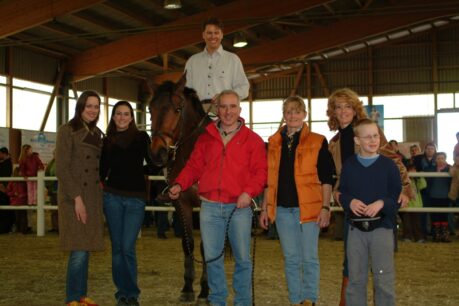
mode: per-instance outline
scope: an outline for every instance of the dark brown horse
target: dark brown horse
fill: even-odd
[[[192,151],[197,138],[204,130],[207,124],[211,121],[205,112],[195,92],[185,86],[185,78],[183,77],[177,84],[167,81],[157,88],[150,106],[152,133],[152,147],[154,163],[167,169],[166,180],[168,184],[173,182],[185,165]],[[193,256],[194,246],[192,231],[192,208],[201,205],[196,188],[192,187],[181,193],[180,197],[174,204],[183,228],[182,247],[185,257],[184,287],[181,292],[180,301],[185,302],[193,302],[195,298],[193,284],[195,273]],[[206,267],[204,263],[200,282],[201,288],[197,303],[207,301],[208,291]],[[201,245],[201,255],[203,253]]]

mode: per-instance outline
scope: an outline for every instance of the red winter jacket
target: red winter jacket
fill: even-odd
[[[25,182],[19,181],[13,181],[8,183],[6,190],[6,194],[9,196],[10,204],[11,205],[15,206],[20,205],[27,205],[28,200],[27,199],[27,186]]]
[[[33,177],[37,176],[38,169],[39,170],[44,170],[44,166],[40,158],[39,157],[38,153],[34,152],[33,154],[28,156],[22,161],[20,161],[19,165],[21,172],[22,175],[28,177]]]
[[[266,152],[263,140],[255,133],[249,129],[243,124],[240,129],[226,145],[225,147],[215,123],[211,123],[206,127],[206,131],[198,138],[193,151],[186,165],[174,182],[181,185],[182,190],[186,190],[196,182],[198,182],[198,192],[200,196],[211,201],[222,203],[236,203],[239,195],[245,192],[254,197],[261,193],[266,185],[267,173],[267,165]],[[238,119],[243,122],[243,118]]]

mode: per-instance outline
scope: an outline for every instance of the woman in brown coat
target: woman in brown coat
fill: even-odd
[[[87,296],[87,287],[89,251],[103,251],[103,230],[102,191],[99,180],[99,161],[102,142],[102,133],[96,126],[99,117],[100,107],[100,96],[94,91],[84,91],[77,101],[73,119],[59,128],[56,145],[56,175],[58,179],[59,233],[61,247],[66,251],[70,251],[67,270],[66,291],[66,304],[72,306],[83,305],[92,306],[98,305]]]

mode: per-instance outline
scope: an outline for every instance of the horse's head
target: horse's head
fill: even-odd
[[[153,162],[158,166],[165,166],[168,160],[169,154],[169,149],[173,149],[179,138],[181,117],[182,116],[185,102],[185,98],[183,94],[184,84],[178,83],[176,84],[170,81],[165,82],[156,89],[153,100],[150,104],[151,124],[152,139],[151,146],[153,157]]]
[[[150,104],[151,123],[152,141],[151,145],[153,156],[153,162],[158,166],[165,166],[169,159],[170,155],[175,153],[175,151],[182,142],[184,138],[198,126],[197,121],[201,120],[205,115],[201,104],[194,91],[185,87],[186,80],[184,76],[176,83],[166,81],[156,89],[153,100]]]

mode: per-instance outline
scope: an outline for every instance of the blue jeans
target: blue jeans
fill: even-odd
[[[66,303],[69,303],[73,301],[79,301],[81,297],[87,296],[88,265],[89,261],[89,251],[71,251],[69,256],[67,269],[66,290]]]
[[[228,237],[235,260],[235,267],[233,277],[233,287],[235,294],[234,301],[234,305],[243,306],[252,306],[252,300],[251,292],[252,282],[252,263],[250,252],[252,213],[251,208],[242,208],[235,211],[229,224]],[[201,235],[203,243],[205,260],[211,260],[219,256],[224,247],[226,226],[230,215],[236,204],[230,204],[212,203],[203,201],[201,205],[200,216],[200,223]],[[228,293],[224,267],[224,259],[222,255],[218,260],[208,263],[207,268],[210,292],[208,299],[212,305],[225,306]]]
[[[300,223],[300,211],[298,207],[292,208],[286,208],[278,205],[276,217],[276,225],[280,241],[284,259],[284,267],[287,283],[289,300],[291,304],[299,304],[305,300],[316,302],[318,296],[319,286],[320,270],[318,254],[318,240],[320,229],[316,222]]]
[[[133,297],[137,298],[140,293],[137,283],[136,241],[144,218],[145,210],[145,203],[144,199],[116,195],[105,191],[104,196],[104,212],[109,231],[112,244],[112,277],[117,290],[114,297],[118,300],[122,297],[128,298]]]

